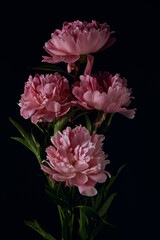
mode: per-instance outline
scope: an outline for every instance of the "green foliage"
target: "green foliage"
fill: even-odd
[[[65,71],[61,68],[58,66],[54,64],[45,64],[35,67],[33,67],[33,69],[40,70],[50,71],[61,72],[65,72],[66,74],[66,71]]]
[[[87,231],[86,226],[88,223],[88,219],[84,212],[82,208],[79,209],[80,213],[80,216],[78,221],[79,223],[79,232],[78,230],[79,236],[80,236],[82,240],[84,240],[88,239],[88,235]]]
[[[70,205],[68,201],[67,197],[63,191],[61,187],[58,194],[57,191],[58,190],[51,189],[48,187],[46,187],[45,191],[52,201],[57,205],[61,206],[61,207],[66,209],[70,209]]]
[[[108,193],[111,187],[119,175],[122,170],[126,165],[127,164],[123,164],[118,170],[115,176],[113,176],[108,180],[110,181],[107,181],[103,184],[102,188],[101,188],[96,196],[95,195],[94,201],[94,205],[96,210],[100,210],[99,209],[101,205],[101,201],[102,202],[106,201]],[[112,200],[113,200],[116,195],[115,195]]]
[[[60,67],[55,64],[45,64],[35,67],[33,67],[33,69],[45,71],[54,72],[61,72],[72,77],[74,77],[74,75],[73,75],[70,73],[69,73]]]
[[[22,138],[18,137],[10,137],[13,139],[19,142],[24,145],[34,153],[37,158],[37,159],[40,165],[42,161],[41,156],[41,149],[40,145],[36,140],[32,133],[30,133],[24,129],[21,125],[14,120],[10,118],[10,120],[12,123],[18,130],[22,136]]]
[[[116,113],[110,113],[112,114],[107,114],[105,119],[102,123],[99,130],[101,132],[105,135],[107,131],[109,126],[110,126],[112,119],[115,114]]]
[[[91,218],[95,220],[98,220],[99,222],[100,218],[98,214],[94,209],[95,208],[93,208],[89,206],[84,205],[80,205],[75,207],[78,208],[81,210],[83,210],[87,217]]]
[[[92,125],[90,120],[86,112],[85,116],[86,120],[86,127],[91,134],[92,129]]]
[[[54,135],[58,132],[56,131],[61,131],[64,127],[68,120],[70,116],[69,114],[63,117],[58,121],[55,123],[54,128]]]
[[[110,207],[117,194],[118,193],[111,193],[109,196],[108,194],[111,187],[122,170],[126,165],[127,164],[123,164],[118,170],[115,176],[112,176],[110,180],[105,183],[96,196],[90,198],[86,198],[85,204],[76,206],[79,210],[80,214],[79,219],[79,235],[82,240],[90,239],[88,240],[94,240],[97,235],[104,227],[115,228],[115,226],[107,221],[108,216],[107,214]]]
[[[32,221],[25,221],[25,224],[33,229],[37,232],[46,240],[56,240],[56,238],[55,238],[50,234],[43,230],[39,224],[35,219],[32,223]]]
[[[117,194],[118,193],[114,193],[112,194],[107,198],[105,202],[101,207],[98,212],[98,215],[101,217],[103,217],[107,212],[113,200]]]
[[[71,117],[73,117],[73,115],[80,109],[76,109],[71,111],[59,120],[57,121],[56,122],[54,126],[54,135],[58,132],[56,131],[61,131],[64,127]]]
[[[122,165],[118,170],[116,175],[111,177],[111,178],[108,184],[106,185],[105,183],[103,187],[105,188],[103,189],[102,187],[102,191],[104,191],[104,197],[106,197],[108,192],[115,181],[123,169],[127,164],[126,163]]]
[[[68,234],[68,230],[70,230],[71,216],[71,212],[69,211],[65,211],[65,213],[62,225],[62,239],[65,239],[63,240],[67,239]],[[72,229],[72,226],[71,227]]]

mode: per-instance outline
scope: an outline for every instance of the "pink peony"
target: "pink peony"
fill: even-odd
[[[109,163],[109,160],[105,160],[107,156],[105,154],[102,150],[102,141],[106,138],[102,135],[95,134],[95,131],[91,136],[87,128],[80,126],[76,126],[73,130],[68,126],[62,133],[58,131],[54,137],[51,137],[51,141],[54,146],[50,146],[46,149],[47,155],[47,160],[44,160],[41,166],[42,170],[50,175],[50,180],[54,182],[54,180],[60,182],[64,182],[66,186],[77,186],[81,195],[92,196],[97,195],[97,191],[94,187],[97,182],[101,183],[105,182],[107,177],[106,173],[110,176],[108,172],[104,170],[106,165]],[[44,165],[47,163],[48,166]]]
[[[89,55],[89,53],[94,53],[98,51],[102,50],[108,47],[113,43],[115,39],[110,38],[111,33],[110,28],[106,23],[100,24],[95,21],[90,22],[92,23],[82,22],[78,20],[73,22],[64,22],[62,30],[56,29],[51,35],[51,39],[47,42],[45,44],[44,48],[47,53],[51,55],[51,57],[43,56],[43,62],[55,63],[64,62],[68,63],[68,72],[70,72],[72,68],[74,62],[80,58],[80,55],[87,55],[88,61],[86,68],[85,73],[90,74],[93,63],[93,56]]]
[[[129,118],[134,118],[135,114],[135,109],[127,109],[127,108],[130,103],[131,98],[135,98],[131,96],[131,89],[127,89],[127,80],[123,78],[120,78],[119,73],[114,76],[111,75],[107,72],[102,73],[104,74],[99,73],[92,76],[88,75],[83,76],[80,76],[80,82],[75,83],[72,91],[74,95],[78,100],[78,102],[77,103],[87,109],[95,109],[104,111],[106,113],[113,113],[118,112],[124,115]]]
[[[64,115],[69,111],[70,107],[71,94],[70,91],[68,81],[67,79],[56,72],[53,76],[53,74],[41,75],[36,74],[35,77],[29,76],[28,80],[25,84],[24,94],[21,95],[21,99],[19,105],[21,107],[20,112],[21,116],[22,116],[26,119],[30,118],[31,116],[31,121],[35,124],[38,122],[52,122],[55,117],[60,117]]]

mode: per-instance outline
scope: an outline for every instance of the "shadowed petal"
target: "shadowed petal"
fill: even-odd
[[[95,196],[97,194],[97,190],[93,187],[88,185],[81,185],[83,186],[78,186],[78,187],[80,194],[87,196]]]

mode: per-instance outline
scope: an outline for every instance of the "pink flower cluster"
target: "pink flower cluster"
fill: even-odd
[[[118,112],[124,115],[129,118],[134,118],[135,113],[135,109],[127,109],[127,108],[130,103],[131,95],[131,89],[127,89],[127,80],[123,78],[120,78],[119,73],[114,76],[113,76],[107,72],[96,74],[92,76],[90,75],[80,76],[80,82],[77,81],[74,85],[73,90],[74,91],[72,91],[74,95],[78,100],[77,104],[81,105],[82,106],[87,109],[94,109],[101,110],[106,113],[113,113]]]
[[[82,22],[78,20],[73,22],[64,22],[62,30],[56,29],[51,35],[51,39],[45,43],[44,50],[52,57],[44,56],[43,62],[54,63],[58,63],[62,61],[68,63],[68,72],[72,71],[72,63],[76,62],[80,57],[80,55],[88,55],[88,63],[86,67],[85,73],[90,74],[93,62],[93,56],[89,55],[89,53],[94,53],[102,50],[108,47],[113,43],[115,39],[110,37],[111,33],[110,28],[106,23],[100,24],[95,21],[90,22],[92,23]]]
[[[69,81],[58,73],[52,74],[29,76],[28,80],[25,84],[24,91],[19,102],[20,110],[20,114],[26,119],[31,118],[32,123],[45,122],[52,122],[55,118],[59,119],[63,116],[67,114],[70,109],[73,105],[80,108],[89,110],[93,109],[100,110],[106,115],[108,113],[120,113],[131,119],[135,117],[135,109],[128,108],[132,98],[132,90],[127,88],[127,80],[118,74],[114,76],[107,72],[91,75],[94,58],[90,53],[94,53],[103,50],[113,44],[115,38],[110,38],[111,33],[109,27],[106,23],[100,24],[94,20],[90,23],[78,21],[72,22],[64,22],[62,30],[56,29],[51,35],[51,39],[45,43],[44,49],[51,56],[44,56],[43,62],[54,63],[65,62],[69,73],[75,68],[76,73],[74,79],[75,82],[69,86]],[[64,182],[65,186],[77,186],[81,195],[92,196],[97,194],[95,187],[96,182],[103,183],[110,174],[105,170],[105,166],[110,162],[106,160],[106,156],[102,149],[104,135],[99,135],[94,132],[90,135],[89,131],[85,127],[77,126],[73,130],[68,126],[62,133],[58,131],[55,136],[51,137],[52,145],[46,149],[47,159],[43,161],[41,168],[50,175],[50,181]],[[75,62],[80,59],[80,64],[84,54],[87,58],[87,63],[83,74],[78,78],[78,69]]]
[[[70,109],[71,104],[70,104],[72,97],[69,88],[68,80],[67,79],[56,72],[53,76],[53,74],[41,75],[36,74],[35,77],[29,76],[28,80],[25,84],[24,94],[21,95],[21,99],[19,105],[21,107],[20,114],[26,119],[31,118],[32,123],[36,124],[38,122],[52,122],[56,116],[58,118],[64,116]]]
[[[106,171],[104,170],[106,165],[109,164],[109,160],[106,160],[107,155],[102,151],[102,141],[104,140],[104,136],[102,135],[95,134],[95,132],[91,135],[86,128],[81,126],[77,126],[72,130],[69,126],[62,132],[57,132],[55,136],[50,138],[53,145],[49,146],[46,150],[47,154],[47,160],[44,160],[41,166],[42,170],[49,174],[51,181],[64,182],[66,186],[77,186],[81,195],[92,196],[97,195],[97,191],[94,186],[97,182],[102,183],[106,181],[107,175],[105,174],[111,175]],[[48,166],[44,165],[47,164]]]

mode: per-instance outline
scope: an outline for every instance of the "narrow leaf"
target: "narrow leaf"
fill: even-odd
[[[43,64],[45,65],[36,66],[38,67],[33,67],[33,69],[41,70],[52,71],[63,72],[67,72],[65,71],[61,68],[58,66],[54,64],[55,65],[51,64]]]
[[[88,235],[86,229],[86,223],[88,219],[87,218],[87,217],[82,209],[78,209],[80,210],[80,217],[78,221],[79,221],[79,232],[78,232],[80,237],[81,237],[82,240],[84,240],[88,239]]]
[[[31,132],[31,134],[27,131],[18,123],[14,120],[10,118],[10,120],[20,133],[21,134],[23,138],[16,137],[12,137],[12,139],[13,139],[20,142],[28,148],[35,154],[37,158],[39,163],[41,164],[41,158],[40,149],[40,145],[35,139],[35,138]]]
[[[111,121],[113,117],[115,114],[116,113],[111,113],[108,119],[106,116],[106,118],[102,123],[101,128],[100,126],[100,131],[104,133],[102,134],[106,134],[107,131],[109,126],[110,126]]]
[[[112,185],[115,181],[124,167],[126,166],[126,163],[122,165],[118,170],[116,175],[111,177],[111,178],[105,189],[105,194],[104,195],[106,198],[107,193]]]
[[[35,147],[34,148],[34,153],[36,156],[39,162],[40,165],[42,161],[41,156],[41,146],[40,145],[36,140],[33,134],[31,132],[31,136]]]
[[[103,229],[105,225],[101,222],[93,229],[94,230],[90,233],[90,237],[89,240],[95,240],[95,238],[98,233],[99,232]]]
[[[70,214],[67,210],[65,213],[65,215],[62,226],[62,237],[63,239],[67,239],[67,231],[69,230],[70,218]]]
[[[8,119],[12,122],[12,123],[18,130],[24,138],[25,139],[31,138],[30,137],[30,135],[21,125],[11,118]]]
[[[43,230],[39,224],[35,219],[34,222],[30,221],[25,221],[25,224],[33,229],[41,235],[44,239],[49,240],[56,240],[52,235]]]
[[[69,118],[67,115],[65,116],[58,121],[56,123],[54,126],[54,135],[58,132],[56,131],[61,131],[65,125]]]
[[[98,193],[95,199],[95,205],[94,206],[95,210],[97,210],[101,204],[101,202],[103,198],[103,192],[98,192]]]
[[[56,205],[60,205],[61,207],[66,209],[70,209],[70,207],[68,203],[56,195],[57,194],[46,189],[45,191],[47,194]]]
[[[100,209],[99,208],[98,215],[101,217],[103,217],[107,212],[113,200],[117,194],[118,193],[114,193],[110,195]]]
[[[21,143],[32,151],[32,150],[28,144],[25,139],[18,137],[10,137],[13,139]]]
[[[93,218],[97,220],[101,219],[100,218],[96,211],[92,208],[88,206],[82,205],[84,206],[81,205],[76,207],[76,208],[82,209],[88,217]]]
[[[55,135],[57,131],[61,131],[64,127],[67,122],[79,109],[77,109],[75,110],[70,112],[59,120],[59,121],[56,122],[54,126],[54,135]]]
[[[91,134],[92,128],[91,122],[87,114],[86,112],[85,116],[86,120],[86,127]]]

